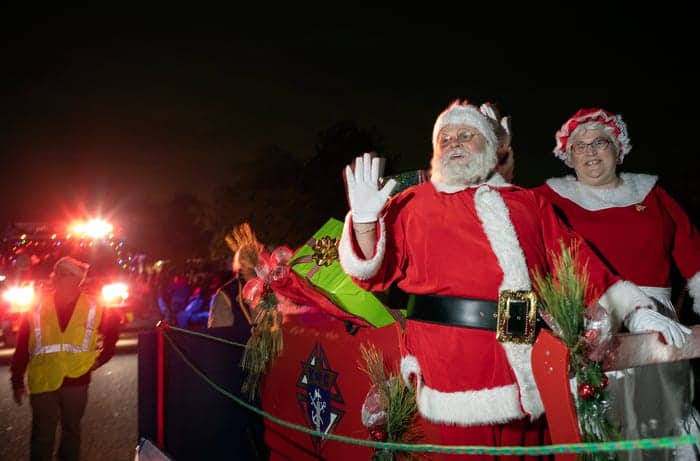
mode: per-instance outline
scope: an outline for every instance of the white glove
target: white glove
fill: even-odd
[[[675,321],[651,309],[642,307],[631,313],[624,322],[630,332],[636,333],[653,331],[660,332],[663,336],[667,344],[680,348],[687,342],[687,335],[691,333],[690,329]]]
[[[392,179],[385,184],[383,188],[379,189],[379,178],[381,174],[382,159],[378,157],[372,157],[368,152],[361,157],[356,157],[354,173],[350,165],[346,166],[345,173],[345,178],[348,197],[353,223],[365,223],[376,222],[393,189],[397,183]]]

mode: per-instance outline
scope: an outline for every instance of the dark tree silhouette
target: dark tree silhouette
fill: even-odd
[[[189,259],[206,257],[208,253],[208,245],[211,237],[204,226],[209,204],[194,195],[187,193],[177,193],[164,203],[148,202],[142,202],[131,210],[131,220],[128,234],[129,240],[135,248],[145,252],[153,259],[169,259],[175,264],[181,266]]]
[[[206,227],[212,236],[210,247],[212,257],[221,257],[227,255],[229,251],[224,242],[223,236],[235,226],[243,222],[249,222],[262,242],[274,245],[281,244],[296,245],[303,236],[296,228],[299,215],[308,209],[301,187],[301,177],[302,163],[291,154],[275,146],[267,146],[231,170],[230,184],[215,191],[211,213],[208,217]]]
[[[236,225],[245,221],[249,222],[262,242],[273,245],[284,244],[294,248],[300,246],[329,218],[343,219],[348,207],[342,174],[345,166],[353,161],[355,157],[365,152],[382,152],[385,148],[383,137],[376,128],[362,129],[354,121],[341,121],[319,132],[313,156],[305,162],[277,146],[267,146],[231,170],[229,184],[216,190],[211,211],[206,220],[206,229],[212,236],[210,247],[212,257],[221,258],[230,254],[222,238]]]
[[[385,149],[384,139],[381,133],[374,127],[367,129],[360,128],[354,121],[346,120],[337,123],[319,132],[313,155],[305,165],[303,177],[303,190],[304,194],[311,197],[314,204],[313,212],[307,217],[311,221],[302,223],[310,230],[320,226],[330,217],[343,218],[348,208],[343,177],[343,173],[345,166],[353,162],[356,157],[366,152],[377,152],[382,153]]]

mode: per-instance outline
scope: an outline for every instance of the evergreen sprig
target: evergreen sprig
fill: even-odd
[[[417,411],[415,392],[412,386],[406,386],[402,379],[395,372],[391,373],[386,369],[382,355],[373,344],[367,345],[361,344],[360,349],[364,363],[360,365],[360,369],[366,373],[379,393],[381,406],[387,414],[383,429],[386,435],[386,442],[403,443],[417,443],[422,437],[421,433],[414,427]],[[414,455],[409,452],[395,452],[383,449],[377,449],[373,456],[372,461],[394,461],[400,456],[410,459],[415,459]]]
[[[543,310],[549,314],[559,330],[558,335],[570,349],[578,349],[584,329],[585,295],[589,277],[587,267],[579,265],[578,250],[577,246],[570,248],[560,241],[560,253],[552,255],[553,272],[543,276],[537,273],[534,278],[535,285]]]

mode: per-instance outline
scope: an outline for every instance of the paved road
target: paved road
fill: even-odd
[[[126,338],[120,340],[117,353],[112,360],[96,371],[93,376],[86,413],[83,419],[83,437],[81,458],[90,461],[110,461],[133,460],[138,435],[137,420],[137,371],[136,338]],[[11,353],[10,349],[2,349],[0,353],[0,460],[27,460],[30,428],[30,408],[27,400],[20,408],[13,402],[10,388],[8,359]]]

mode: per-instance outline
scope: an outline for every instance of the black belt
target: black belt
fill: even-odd
[[[494,301],[462,298],[446,296],[424,295],[414,295],[414,302],[409,304],[407,311],[407,319],[416,320],[448,325],[490,330],[497,331],[498,302]],[[537,315],[536,330],[546,325],[544,321]],[[514,330],[518,330],[522,328],[519,321],[515,321]]]
[[[415,295],[415,301],[407,308],[407,318],[410,319],[450,325],[484,329],[496,331],[497,326],[498,303],[494,301],[470,299],[455,297],[427,295]]]

